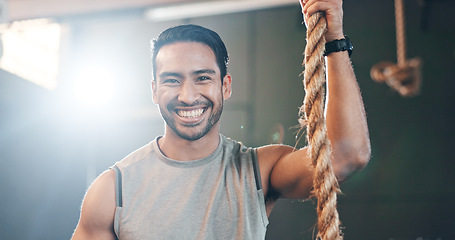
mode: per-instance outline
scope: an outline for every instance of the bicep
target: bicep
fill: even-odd
[[[313,178],[314,168],[311,164],[311,162],[307,154],[307,149],[305,148],[298,150],[288,146],[280,145],[273,146],[269,146],[258,149],[258,158],[270,166],[267,173],[268,178],[267,180],[268,191],[278,193],[279,197],[286,198],[303,199],[308,198],[311,192],[313,184]],[[261,175],[263,170],[261,167]]]
[[[299,150],[295,150],[282,156],[278,161],[271,175],[271,183],[281,194],[282,198],[304,199],[310,196],[313,185],[314,168],[311,163],[311,161],[307,153],[307,147]]]
[[[113,228],[115,209],[115,174],[111,169],[101,174],[92,184],[86,194],[83,201],[80,218],[72,239],[112,239],[116,239]]]

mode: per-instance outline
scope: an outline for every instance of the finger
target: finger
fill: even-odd
[[[304,12],[303,9],[305,5],[305,1],[303,0],[299,0],[300,5],[302,10],[302,14]]]
[[[308,21],[309,16],[306,13],[306,9],[307,9],[306,5],[308,1],[309,0],[299,0],[303,16],[303,19],[305,23],[305,26]]]
[[[307,12],[309,7],[314,4],[317,0],[302,0],[303,4],[302,7],[302,11],[305,15]]]
[[[337,0],[308,0],[303,7],[303,12],[306,14],[312,15],[313,14],[320,11],[337,10],[341,5],[341,1]]]
[[[320,11],[324,11],[324,12],[330,9],[330,4],[326,2],[317,1],[319,2],[315,2],[312,4],[308,4],[307,3],[306,14],[311,15],[315,13]]]

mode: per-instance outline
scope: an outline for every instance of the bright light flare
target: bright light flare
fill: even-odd
[[[111,101],[116,89],[115,88],[115,80],[112,73],[105,68],[101,66],[91,66],[82,71],[80,75],[74,80],[73,88],[73,92],[76,100],[85,107],[100,107],[105,105]]]

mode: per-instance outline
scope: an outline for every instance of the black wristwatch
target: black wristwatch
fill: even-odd
[[[351,56],[353,48],[353,46],[351,42],[347,36],[346,35],[344,39],[340,39],[334,40],[325,44],[325,49],[324,56],[326,56],[330,54],[330,53],[342,51],[348,51],[349,56]]]

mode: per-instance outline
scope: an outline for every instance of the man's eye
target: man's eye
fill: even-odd
[[[200,76],[200,78],[199,76],[197,80],[200,81],[204,81],[209,80],[212,78],[205,76]]]
[[[180,82],[178,80],[174,79],[166,79],[161,82],[164,84],[177,84]]]

